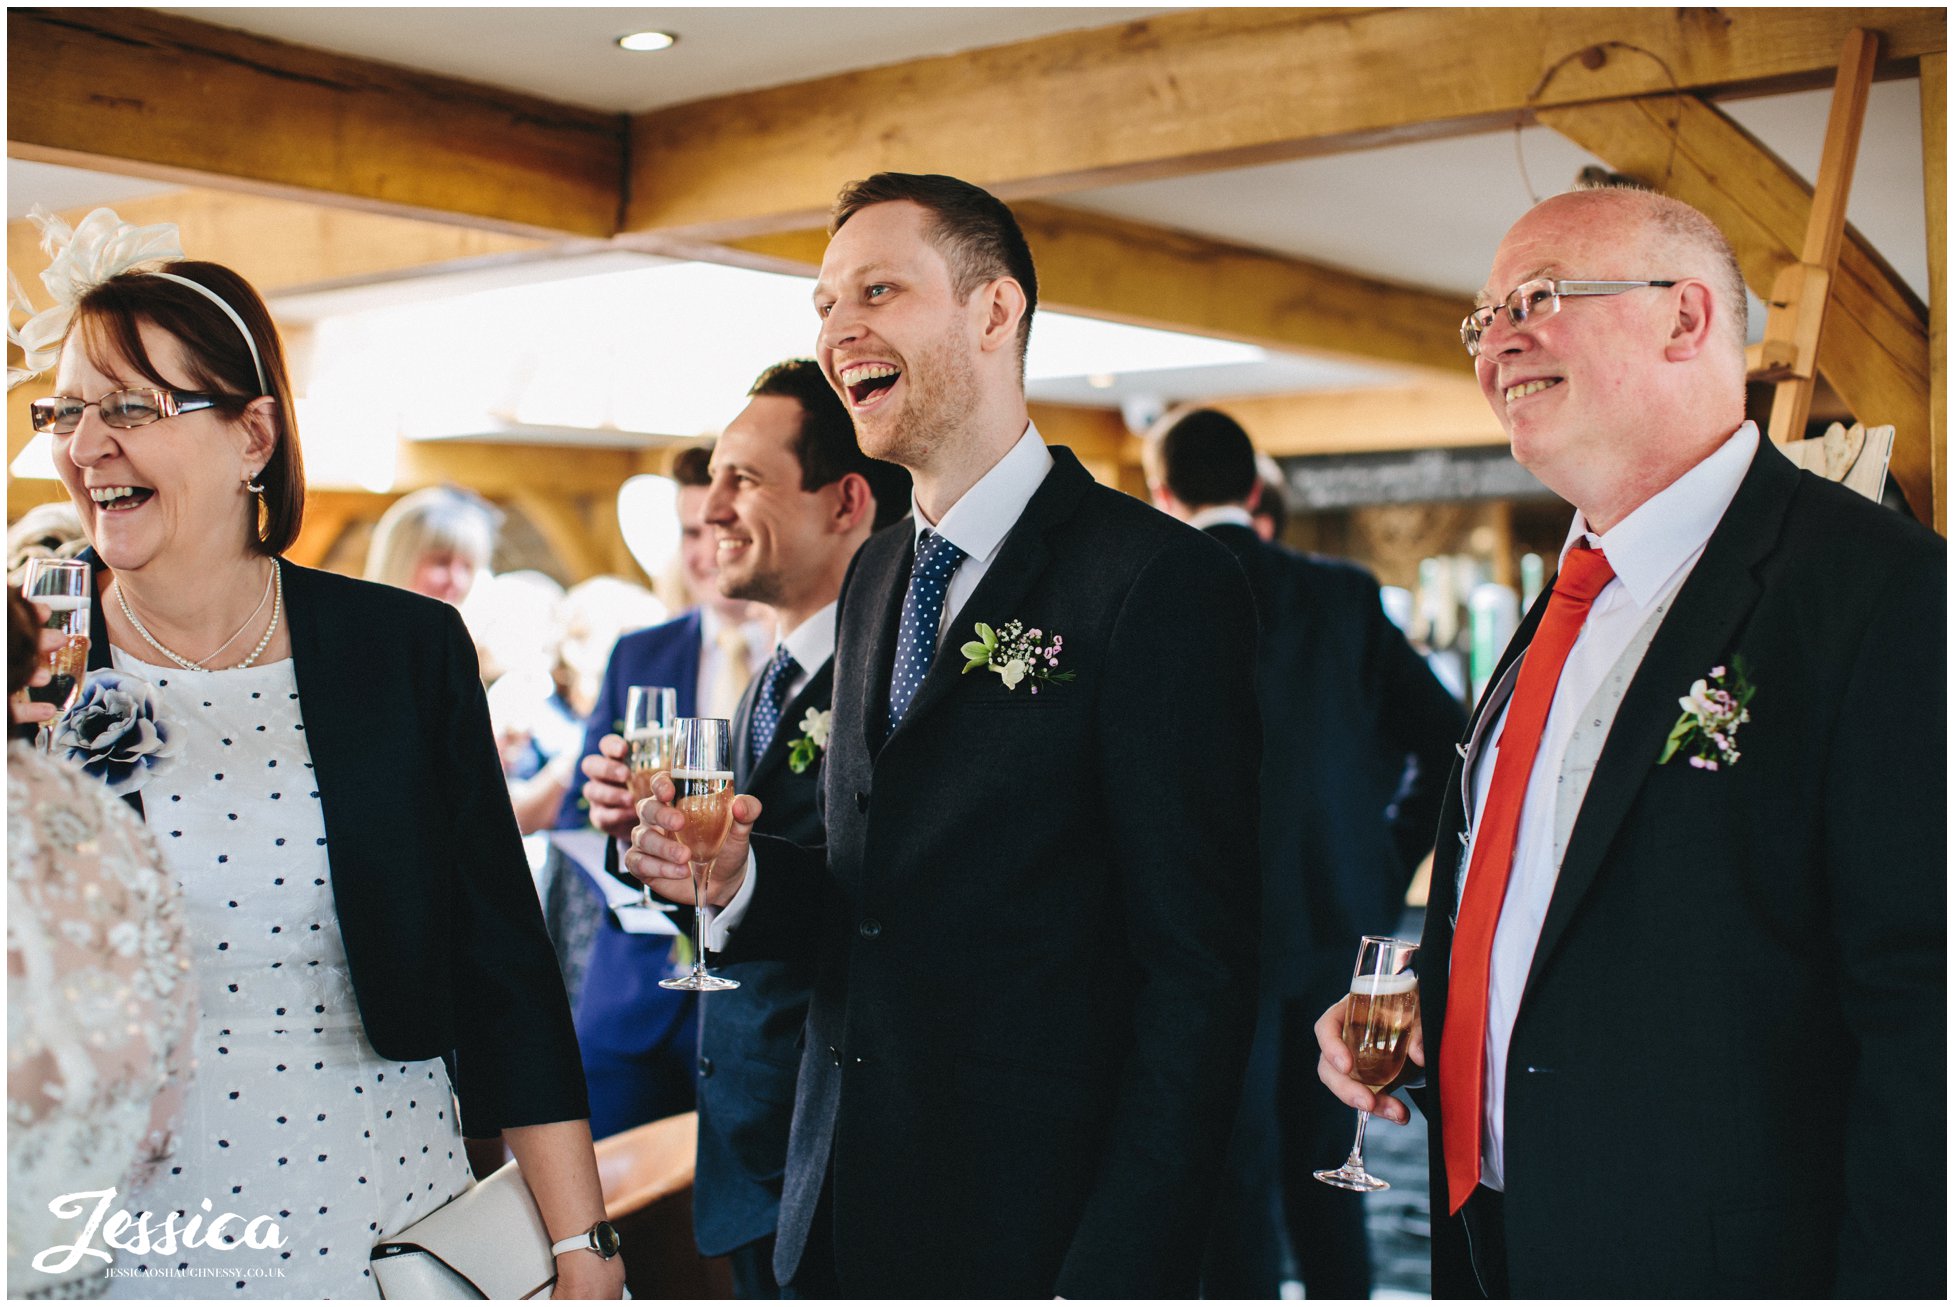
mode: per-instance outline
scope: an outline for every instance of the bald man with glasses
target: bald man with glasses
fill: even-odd
[[[1479,307],[1461,328],[1481,386],[1522,464],[1576,508],[1555,583],[1518,630],[1476,712],[1442,813],[1421,964],[1423,1108],[1430,1119],[1435,1297],[1945,1297],[1945,543],[1926,528],[1793,467],[1745,416],[1745,295],[1730,246],[1701,213],[1654,193],[1608,187],[1559,196],[1534,208],[1504,238]],[[1318,1024],[1322,1078],[1346,1103],[1403,1122],[1407,1109],[1351,1080],[1336,1006]]]

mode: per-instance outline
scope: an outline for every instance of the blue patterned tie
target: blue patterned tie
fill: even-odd
[[[754,702],[749,726],[751,758],[756,764],[770,745],[778,729],[787,688],[801,668],[783,644],[778,646],[766,669]]]
[[[890,683],[889,728],[892,732],[904,715],[926,673],[935,652],[937,637],[950,579],[966,555],[957,545],[926,529],[918,540],[915,560],[901,614],[897,650]]]

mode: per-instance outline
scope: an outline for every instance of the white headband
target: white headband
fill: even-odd
[[[7,337],[23,351],[23,366],[8,369],[8,390],[54,366],[77,304],[90,291],[141,264],[183,258],[177,226],[169,223],[138,227],[124,222],[111,210],[101,207],[90,212],[75,229],[37,205],[27,215],[43,230],[42,248],[53,259],[40,278],[55,301],[55,306],[36,314],[16,276],[8,271],[9,292],[13,307],[31,316],[18,329],[8,324]],[[249,349],[261,396],[269,391],[256,341],[239,313],[212,289],[178,274],[157,271],[149,273],[194,289],[222,310],[238,329]]]
[[[255,339],[241,316],[234,308],[212,289],[200,283],[173,273],[156,271],[149,274],[186,286],[202,294],[220,309],[235,325],[248,347],[252,359],[260,396],[269,393],[264,371]]]

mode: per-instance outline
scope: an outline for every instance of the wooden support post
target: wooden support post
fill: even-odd
[[[533,525],[562,564],[572,584],[605,571],[610,555],[608,545],[594,538],[576,502],[564,496],[537,491],[513,494],[510,501]]]
[[[1772,306],[1766,332],[1766,362],[1775,343],[1789,342],[1793,351],[1792,375],[1777,384],[1770,416],[1770,438],[1779,445],[1803,438],[1809,413],[1818,348],[1832,275],[1837,268],[1844,231],[1846,210],[1879,42],[1878,35],[1857,27],[1846,36],[1831,106],[1811,214],[1799,263],[1780,275],[1772,299],[1779,300],[1778,286],[1796,297]]]
[[[1947,68],[1945,51],[1923,56],[1920,65],[1930,313],[1929,326],[1931,458],[1933,493],[1932,520],[1936,530],[1946,536],[1948,506],[1947,417],[1946,152]]]

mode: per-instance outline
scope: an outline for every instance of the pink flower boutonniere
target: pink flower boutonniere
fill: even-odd
[[[1735,744],[1739,727],[1750,720],[1747,706],[1756,691],[1749,681],[1743,657],[1736,656],[1729,667],[1713,666],[1707,678],[1694,681],[1688,695],[1678,701],[1684,711],[1669,735],[1657,765],[1665,764],[1685,749],[1691,767],[1712,771],[1734,764],[1742,757]]]
[[[1022,681],[1031,680],[1031,694],[1037,694],[1041,684],[1061,684],[1075,679],[1074,671],[1056,671],[1063,648],[1063,638],[1054,633],[1048,640],[1039,628],[1025,629],[1022,622],[1013,620],[998,631],[982,621],[975,624],[977,639],[964,644],[960,651],[967,660],[963,674],[982,668],[996,672],[1007,690],[1014,691]]]

